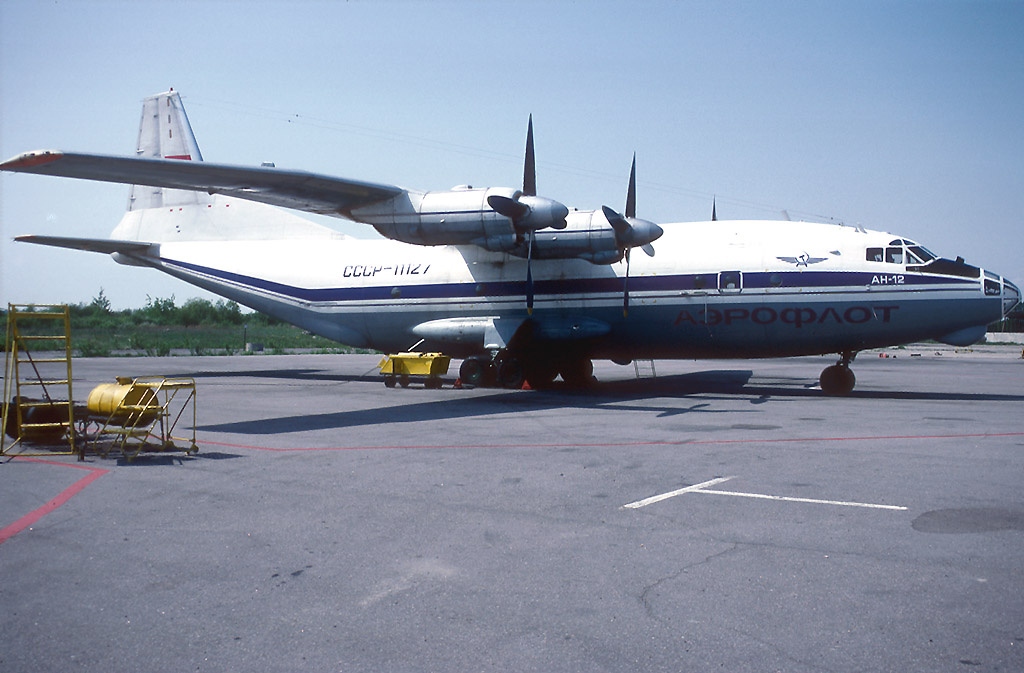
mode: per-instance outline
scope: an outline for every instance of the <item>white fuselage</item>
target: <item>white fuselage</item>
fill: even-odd
[[[556,326],[562,336],[579,326],[581,342],[591,356],[625,360],[636,358],[777,356],[852,351],[928,338],[965,339],[1002,316],[1002,294],[1016,290],[997,276],[979,271],[977,279],[912,271],[904,261],[868,261],[866,250],[892,248],[899,236],[844,226],[795,222],[719,221],[666,224],[654,258],[634,253],[630,267],[628,316],[623,311],[624,262],[601,266],[581,260],[533,260],[535,288],[534,322]],[[424,332],[416,327],[435,321],[481,319],[526,320],[525,260],[508,254],[489,252],[473,246],[417,246],[389,240],[356,240],[313,225],[287,239],[173,241],[173,236],[161,236],[158,267],[174,276],[329,338],[351,345],[393,352],[411,348]],[[482,352],[487,343],[442,336],[437,347],[460,354]],[[173,229],[174,212],[164,211],[159,227]]]

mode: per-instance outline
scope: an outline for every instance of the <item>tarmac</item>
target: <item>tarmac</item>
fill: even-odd
[[[854,363],[858,386],[849,398],[824,397],[815,387],[819,372],[835,358],[655,362],[655,370],[595,362],[596,385],[587,391],[455,389],[456,361],[441,390],[384,387],[373,355],[268,355],[74,360],[75,398],[119,375],[192,376],[198,387],[198,453],[144,453],[131,463],[115,454],[0,460],[0,671],[751,671],[1024,671],[1024,363],[1018,345],[954,349],[929,345],[862,353]]]

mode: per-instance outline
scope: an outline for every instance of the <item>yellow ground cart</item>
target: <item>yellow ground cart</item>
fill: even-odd
[[[384,382],[387,387],[392,388],[397,384],[407,388],[413,377],[425,377],[424,385],[428,388],[438,388],[442,386],[441,376],[447,374],[452,357],[437,353],[406,352],[387,355],[379,364],[381,373],[384,377]]]

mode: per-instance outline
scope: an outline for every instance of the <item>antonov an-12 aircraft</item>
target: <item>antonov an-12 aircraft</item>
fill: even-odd
[[[107,240],[34,235],[16,237],[20,241],[110,254],[118,263],[155,268],[219,295],[344,344],[393,352],[421,348],[464,358],[459,373],[463,383],[542,388],[560,376],[568,386],[592,381],[592,358],[605,358],[625,365],[634,359],[778,357],[836,353],[840,359],[821,373],[820,386],[826,394],[848,394],[856,384],[850,365],[858,351],[929,339],[956,345],[972,344],[1020,301],[1020,289],[996,273],[937,255],[903,236],[842,225],[783,221],[717,221],[656,224],[636,217],[635,157],[623,209],[578,210],[537,194],[531,118],[522,189],[459,187],[425,192],[269,166],[245,167],[204,162],[177,92],[173,90],[144,99],[136,156],[122,157],[46,150],[24,153],[0,164],[2,170],[131,184],[128,211]],[[374,227],[386,240],[355,240],[278,207],[351,219]]]

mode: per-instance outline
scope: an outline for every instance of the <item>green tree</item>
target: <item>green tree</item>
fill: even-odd
[[[158,325],[169,325],[177,323],[177,312],[174,295],[169,298],[164,299],[160,298],[152,298],[147,294],[146,301],[146,305],[141,311],[142,316],[145,321]]]
[[[111,311],[111,303],[107,297],[103,288],[101,287],[97,296],[93,298],[89,306],[93,313],[98,313],[109,314]]]
[[[242,313],[238,304],[233,301],[218,300],[215,305],[216,313],[218,319],[218,323],[229,325],[239,325],[243,323],[245,317]]]
[[[184,303],[179,312],[179,316],[180,324],[186,327],[193,327],[205,324],[209,324],[214,314],[214,306],[207,300],[199,298],[191,298]]]

